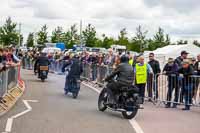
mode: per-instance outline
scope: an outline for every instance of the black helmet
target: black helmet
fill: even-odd
[[[126,55],[122,55],[120,61],[121,59],[121,63],[128,63],[129,59],[130,58]]]

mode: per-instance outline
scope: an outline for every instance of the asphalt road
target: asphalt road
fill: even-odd
[[[134,130],[128,121],[122,118],[121,114],[113,112],[108,112],[104,113],[97,111],[97,102],[98,94],[87,87],[81,86],[81,91],[78,99],[74,99],[70,96],[66,96],[63,94],[64,76],[50,74],[48,79],[44,84],[34,76],[31,71],[25,71],[21,74],[26,83],[26,91],[23,97],[21,98],[13,109],[0,119],[0,132],[5,132],[6,123],[7,119],[12,116],[25,110],[26,108],[21,99],[30,100],[38,100],[38,103],[29,103],[33,109],[32,111],[14,120],[12,127],[12,133],[67,133],[103,133],[134,133]]]
[[[133,127],[137,126],[132,124],[132,126],[128,120],[123,119],[120,113],[113,112],[109,111],[102,113],[97,110],[97,102],[98,94],[91,89],[85,86],[81,85],[81,91],[79,96],[76,100],[69,96],[64,96],[63,91],[65,77],[58,75],[50,74],[48,80],[44,83],[37,79],[37,77],[33,75],[32,71],[25,70],[22,72],[22,76],[26,83],[26,89],[25,93],[10,112],[0,118],[0,133],[4,132],[6,127],[7,119],[27,109],[22,100],[38,100],[38,103],[30,103],[33,110],[22,116],[21,116],[13,121],[12,129],[11,133],[80,133],[142,133],[140,132],[136,132]],[[180,106],[178,109],[166,109],[161,106],[155,106],[149,103],[145,103],[144,110],[140,110],[135,120],[140,126],[144,133],[200,133],[200,108],[192,108],[192,110],[188,112],[182,111]]]

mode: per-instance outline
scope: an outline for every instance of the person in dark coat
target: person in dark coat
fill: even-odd
[[[182,51],[181,54],[181,56],[180,56],[175,59],[175,63],[178,64],[179,68],[183,67],[182,66],[182,64],[183,60],[187,59],[187,57],[189,53],[186,51]]]
[[[178,102],[179,96],[179,91],[178,76],[178,65],[174,62],[173,58],[169,58],[168,61],[168,63],[164,66],[163,73],[167,75],[168,83],[167,101],[168,101],[165,107],[168,108],[172,107],[171,106],[171,101],[174,88],[175,90],[175,94],[174,98],[175,97],[173,105],[173,108],[176,108]]]
[[[40,76],[39,67],[42,66],[49,66],[50,64],[50,62],[47,56],[46,57],[46,53],[41,53],[41,54],[37,59],[34,66],[37,66],[33,69],[38,69],[38,73],[39,71],[38,76],[39,78]],[[47,74],[48,76],[48,73]]]
[[[153,71],[153,74],[149,74],[148,77],[148,85],[147,83],[148,89],[148,93],[150,98],[152,98],[152,87],[155,95],[155,99],[158,99],[158,76],[160,75],[158,75],[161,71],[159,61],[155,60],[154,53],[150,53],[149,56],[149,61],[148,63],[151,67]]]
[[[66,72],[65,71],[67,67],[67,72],[65,84],[65,88],[64,89],[66,95],[69,91],[69,89],[72,89],[72,81],[76,86],[76,88],[80,89],[80,76],[83,71],[82,65],[80,60],[79,59],[78,55],[74,55],[76,56],[71,56],[71,59],[63,65],[62,72]],[[78,90],[73,90],[76,91]]]
[[[183,60],[187,59],[187,57],[189,53],[188,52],[184,50],[184,51],[181,52],[181,56],[180,56],[175,59],[175,63],[178,65],[179,69],[182,67]],[[183,96],[182,92],[184,91],[181,91],[180,98],[180,102],[183,103]],[[179,87],[183,87],[182,86],[182,81],[180,77],[179,79]],[[181,89],[182,88],[180,88],[180,89]]]
[[[133,84],[134,76],[133,69],[131,65],[130,66],[128,62],[129,60],[128,56],[124,55],[121,58],[121,62],[113,72],[105,78],[105,81],[110,81],[110,80],[112,81],[107,84],[107,91],[109,92],[110,96],[113,101],[113,104],[115,104],[117,100],[115,96],[117,95],[115,94],[118,94],[120,88],[122,87],[131,86]],[[116,81],[112,80],[115,76],[116,77]]]
[[[182,93],[184,97],[185,101],[185,108],[182,109],[184,110],[190,110],[190,107],[192,103],[192,95],[193,89],[192,91],[193,87],[193,78],[191,77],[194,73],[194,71],[188,60],[184,60],[186,61],[183,61],[182,66],[178,71],[180,75],[181,74],[183,75],[182,82]]]

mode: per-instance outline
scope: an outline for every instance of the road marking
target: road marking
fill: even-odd
[[[91,86],[87,84],[82,82],[82,84],[90,88],[95,91],[95,92],[100,93],[101,91],[97,89],[96,88]]]
[[[144,133],[142,129],[135,119],[131,119],[130,121],[129,119],[129,122],[135,130],[136,132],[137,133]]]
[[[137,133],[144,133],[144,132],[140,126],[135,119],[131,119],[130,121],[129,119],[129,122],[133,128],[136,132]],[[94,87],[82,82],[82,84],[90,88],[99,94],[101,91]]]
[[[25,105],[27,109],[27,110],[24,111],[13,116],[9,118],[8,118],[5,130],[6,131],[1,133],[8,133],[12,131],[12,128],[13,120],[33,110],[32,109],[32,108],[28,102],[39,102],[36,100],[23,100],[23,102]]]

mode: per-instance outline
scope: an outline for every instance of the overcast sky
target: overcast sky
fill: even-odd
[[[38,31],[43,24],[47,24],[49,28],[49,32],[57,26],[63,26],[65,30],[74,23],[78,24],[81,19],[83,20],[83,26],[86,26],[89,22],[95,26],[98,33],[100,35],[104,33],[110,36],[117,37],[120,30],[125,27],[128,30],[129,36],[134,36],[135,29],[138,25],[142,25],[144,29],[149,31],[147,36],[151,37],[155,33],[159,26],[163,28],[166,33],[170,34],[173,41],[180,38],[187,39],[200,39],[200,0],[1,0],[0,9],[0,25],[2,25],[7,17],[11,16],[14,21],[22,23],[22,33],[26,36],[30,32]]]

